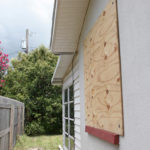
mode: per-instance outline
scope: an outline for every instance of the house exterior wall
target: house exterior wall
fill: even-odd
[[[101,13],[102,12],[109,1],[110,0],[93,0],[95,1],[90,1],[89,7],[87,13],[87,14],[82,32],[79,44],[79,65],[80,83],[80,90],[81,108],[81,142],[82,150],[118,150],[119,148],[120,147],[110,144],[109,143],[99,139],[85,132],[85,106],[84,99],[85,101],[84,92],[84,67],[83,62],[84,64],[83,48],[83,44],[84,40],[86,37],[88,33],[91,29],[95,23]]]
[[[83,54],[83,42],[88,33],[105,7],[109,0],[95,0],[90,2],[90,3],[86,18],[82,32],[79,44],[79,64],[80,84],[81,116],[81,144],[82,150],[150,150],[150,141],[149,143],[150,135],[150,98],[149,100],[150,94],[150,45],[150,0],[118,0],[119,21],[120,41],[121,64],[122,74],[123,101],[124,117],[124,133],[125,133],[123,137],[120,136],[120,146],[115,146],[99,139],[86,133],[85,132],[85,122],[84,85],[84,68],[83,63],[84,59]]]
[[[120,150],[150,150],[150,141],[149,143],[150,135],[150,77],[150,0],[118,0],[119,12],[120,39],[121,55],[122,76],[123,88],[123,94],[124,116],[125,133],[124,137],[120,137]]]
[[[84,63],[83,48],[83,42],[88,33],[95,23],[97,19],[105,7],[109,0],[91,0],[89,6],[87,14],[81,35],[78,48],[79,52],[79,56],[78,65],[76,72],[78,72],[77,84],[78,90],[76,91],[79,95],[77,97],[77,106],[79,109],[74,111],[76,116],[75,131],[75,150],[150,150],[150,141],[149,143],[150,135],[150,98],[149,100],[150,94],[150,43],[150,0],[118,0],[119,29],[120,41],[121,68],[122,74],[123,103],[124,119],[124,137],[120,136],[120,142],[119,146],[112,145],[89,134],[85,132],[85,120],[84,87],[84,68],[83,61]],[[70,79],[69,74],[64,81],[63,88],[68,84]]]

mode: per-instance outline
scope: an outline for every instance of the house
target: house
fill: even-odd
[[[150,41],[149,43],[150,35],[150,1],[146,0],[66,0],[55,0],[52,31],[50,48],[54,54],[59,55],[59,57],[52,80],[52,83],[62,85],[63,113],[63,149],[66,150],[150,150],[150,124],[150,99]]]

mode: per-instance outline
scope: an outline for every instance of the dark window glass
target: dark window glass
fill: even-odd
[[[69,140],[68,135],[65,135],[65,145],[68,149],[70,147],[68,146],[69,144]]]
[[[65,132],[68,133],[68,121],[69,120],[65,119]]]
[[[68,117],[68,104],[65,104],[65,117]]]
[[[70,135],[74,137],[74,121],[70,121]]]
[[[65,97],[64,102],[68,102],[68,89],[66,89],[65,92]]]
[[[74,103],[70,103],[70,118],[74,119]]]
[[[74,88],[73,90],[73,85],[69,87],[69,100],[72,101],[73,101],[74,97],[74,90],[73,92]]]
[[[70,150],[75,150],[74,144],[74,140],[70,138]]]

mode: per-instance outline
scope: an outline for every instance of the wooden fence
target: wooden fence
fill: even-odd
[[[17,136],[23,134],[24,130],[24,104],[18,101],[4,97],[0,96],[0,150],[12,150],[16,143]]]

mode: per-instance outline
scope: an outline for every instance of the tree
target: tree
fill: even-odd
[[[0,48],[0,83],[1,81],[0,86],[1,88],[4,84],[5,80],[3,80],[3,78],[8,68],[8,62],[9,62],[8,58],[8,54],[5,54],[2,50],[2,48]],[[0,40],[0,45],[2,43]]]
[[[11,61],[12,66],[9,67],[7,75],[5,77],[6,82],[1,94],[8,97],[18,100],[25,103],[25,130],[28,135],[43,134],[47,133],[48,134],[60,133],[62,126],[62,117],[61,113],[62,109],[61,102],[61,87],[52,85],[51,80],[57,60],[57,57],[53,55],[50,51],[43,46],[40,47],[29,53],[30,54],[19,53],[17,58]]]

